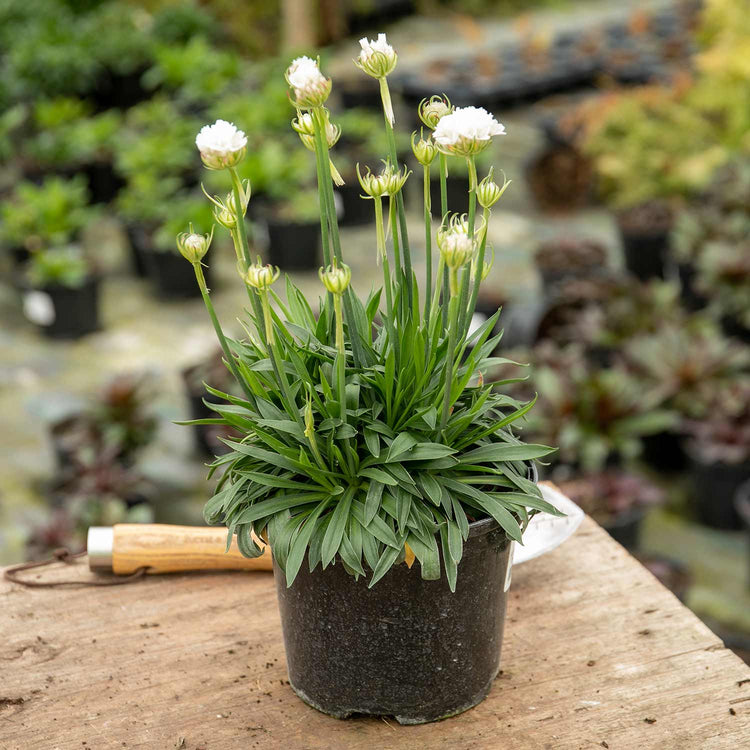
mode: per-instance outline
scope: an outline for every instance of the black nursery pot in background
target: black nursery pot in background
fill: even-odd
[[[747,538],[748,563],[747,584],[748,589],[750,589],[750,479],[741,485],[737,490],[735,496],[735,509],[737,514],[740,518],[745,529]]]
[[[738,530],[742,527],[740,518],[735,508],[734,499],[739,488],[745,481],[750,480],[750,463],[732,464],[718,463],[705,463],[691,456],[689,470],[689,475],[691,490],[697,515],[701,522],[713,528],[729,530]]]
[[[449,211],[459,213],[468,213],[469,207],[469,192],[468,177],[462,176],[452,176],[448,175],[446,182],[447,203]],[[431,213],[434,218],[442,218],[441,201],[441,191],[439,179],[432,179],[430,184],[431,206]],[[421,191],[420,193],[420,204],[421,202]]]
[[[269,263],[286,271],[317,271],[321,264],[319,255],[320,227],[319,222],[290,223],[270,219],[268,223],[269,253]]]
[[[356,714],[393,715],[400,724],[419,724],[451,716],[475,706],[487,695],[499,670],[511,546],[504,532],[491,518],[472,523],[459,567],[455,594],[451,592],[446,579],[423,581],[417,562],[410,570],[404,563],[396,565],[370,590],[365,579],[356,580],[345,571],[340,561],[323,571],[318,567],[312,574],[304,563],[292,586],[287,588],[284,574],[275,563],[274,567],[291,687],[306,703],[339,719]]]
[[[645,281],[654,278],[664,278],[669,249],[669,236],[672,225],[672,212],[668,205],[656,201],[635,206],[617,215],[617,223],[621,238],[626,268],[638,278]]]
[[[355,177],[352,183],[348,183],[335,189],[341,200],[341,208],[342,212],[341,223],[344,226],[356,226],[368,224],[372,221],[374,212],[371,200],[365,200],[361,197],[364,192]]]
[[[48,295],[55,315],[49,324],[41,326],[41,330],[50,338],[69,339],[75,339],[99,329],[98,307],[99,297],[99,280],[95,277],[89,277],[82,286],[73,288],[60,285],[50,285],[38,291]]]
[[[189,298],[200,297],[200,292],[192,265],[176,252],[168,251],[150,251],[145,258],[149,276],[155,284],[159,295],[166,298]],[[211,286],[209,267],[204,267],[204,276],[209,287]]]

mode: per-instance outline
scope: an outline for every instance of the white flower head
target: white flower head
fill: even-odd
[[[318,62],[306,56],[302,56],[293,60],[287,70],[285,75],[287,82],[294,92],[296,107],[304,109],[320,106],[326,101],[330,93],[332,84],[331,79],[326,79],[320,70]]]
[[[433,133],[433,137],[439,150],[446,154],[466,157],[479,153],[489,145],[493,136],[505,134],[505,127],[483,108],[471,107],[455,108],[452,113],[447,114],[439,120]]]
[[[218,170],[236,166],[245,156],[247,141],[245,134],[231,123],[220,119],[213,124],[204,126],[196,136],[196,144],[204,164],[209,169]]]
[[[354,64],[369,75],[375,78],[384,78],[393,71],[397,63],[397,55],[392,47],[387,41],[385,33],[380,33],[376,40],[369,40],[365,37],[359,40],[361,48],[360,53]]]

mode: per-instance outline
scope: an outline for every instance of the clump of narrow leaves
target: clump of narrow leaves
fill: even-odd
[[[355,575],[369,576],[371,586],[405,555],[406,543],[419,562],[424,579],[441,577],[440,544],[445,574],[453,589],[471,520],[492,516],[512,539],[521,541],[522,530],[535,510],[553,512],[530,477],[530,461],[550,453],[550,447],[522,443],[512,432],[512,424],[532,408],[498,392],[498,383],[482,382],[478,374],[505,361],[492,355],[500,336],[491,337],[497,314],[458,347],[463,359],[449,383],[451,411],[444,429],[439,424],[446,382],[444,376],[448,341],[435,317],[431,328],[408,319],[398,340],[389,340],[385,324],[375,324],[380,294],[371,295],[364,306],[352,295],[357,328],[346,333],[361,340],[364,361],[358,365],[348,351],[345,373],[346,406],[343,414],[336,365],[337,350],[328,345],[332,323],[324,306],[318,320],[300,291],[287,280],[287,303],[276,300],[282,316],[275,319],[284,372],[292,402],[278,383],[272,359],[250,340],[231,344],[250,394],[246,400],[208,388],[213,395],[227,399],[224,405],[209,404],[220,415],[211,423],[232,425],[247,436],[242,442],[228,442],[233,451],[217,459],[211,469],[225,469],[215,495],[205,507],[206,522],[225,523],[246,556],[261,554],[249,532],[267,540],[290,585],[306,558],[311,570],[338,559]],[[305,430],[305,411],[314,428]]]

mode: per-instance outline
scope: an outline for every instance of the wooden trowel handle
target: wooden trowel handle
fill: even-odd
[[[130,574],[142,567],[148,567],[148,573],[161,573],[204,570],[272,570],[270,549],[266,546],[260,558],[246,558],[241,555],[234,539],[228,552],[225,552],[227,533],[226,528],[197,527],[156,524],[118,524],[113,527],[111,562],[112,571],[120,576]]]

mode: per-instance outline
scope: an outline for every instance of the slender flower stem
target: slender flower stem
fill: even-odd
[[[330,180],[330,168],[327,173],[324,158],[324,137],[323,128],[318,127],[317,118],[313,118],[313,122],[315,129],[315,143],[316,165],[318,184],[318,191],[322,246],[324,261],[324,265],[327,266],[331,264],[330,251],[329,222],[327,208],[327,201],[325,191],[325,185],[326,181]]]
[[[475,310],[482,278],[486,248],[487,236],[490,216],[491,212],[489,208],[483,208],[483,224],[484,228],[475,267],[472,292],[467,312],[466,320],[470,323]],[[468,328],[465,333],[468,334]]]
[[[236,225],[241,249],[247,266],[251,265],[252,261],[247,236],[247,231],[242,199],[243,191],[240,179],[236,169],[233,167],[229,169],[233,185],[233,191],[236,213]]]
[[[408,309],[411,310],[413,291],[412,279],[413,275],[408,234],[403,196],[403,191],[399,191],[396,197],[396,203],[401,234],[401,244],[403,251],[404,272],[406,279],[407,287]],[[390,159],[394,168],[398,171],[399,165],[395,137],[393,126],[391,98],[386,77],[379,78],[381,98],[383,104],[385,125],[388,142]],[[400,267],[400,261],[396,262]]]
[[[430,323],[432,323],[432,317],[440,310],[439,303],[440,297],[442,290],[440,284],[436,283],[433,295],[431,310],[431,318]],[[445,266],[442,254],[439,258],[436,279],[439,279],[445,275]],[[444,300],[448,298],[444,296]]]
[[[389,216],[390,228],[394,253],[394,259],[396,268],[401,268],[401,258],[397,219],[395,208],[395,197],[391,196],[389,200]]]
[[[475,156],[473,155],[467,157],[467,163],[469,174],[469,199],[468,232],[473,241],[474,235],[476,207],[477,173],[476,169]],[[469,295],[469,289],[471,274],[467,271],[462,274],[461,287],[459,300],[458,329],[462,332],[464,331],[467,323],[467,302]]]
[[[447,177],[448,173],[447,158],[445,154],[439,153],[440,182],[441,208],[441,228],[445,227],[447,220],[448,211],[447,202]],[[443,267],[442,280],[442,297],[443,301],[442,310],[442,319],[443,329],[446,330],[448,325],[448,301],[449,297],[447,269]],[[439,280],[435,283],[440,284]]]
[[[228,366],[234,378],[242,388],[249,401],[255,403],[255,398],[247,384],[238,371],[234,356],[230,348],[219,321],[212,303],[205,279],[201,264],[198,262],[193,264],[193,267],[198,285],[206,308],[208,312]]]
[[[334,294],[333,299],[336,321],[336,343],[337,355],[336,360],[338,387],[339,391],[340,417],[343,423],[347,422],[346,406],[345,359],[346,355],[344,341],[343,319],[341,295]]]
[[[444,371],[444,382],[443,407],[440,428],[441,432],[445,429],[448,419],[450,407],[452,384],[453,380],[454,352],[456,344],[456,336],[458,305],[458,298],[455,296],[451,296],[449,306],[448,348],[446,354],[446,359]]]
[[[272,315],[267,291],[259,289],[264,327],[267,348],[271,353],[271,358],[277,378],[283,393],[287,413],[304,428],[304,423],[296,404],[296,400],[290,388],[283,366],[283,361],[280,355],[272,323]]]
[[[315,132],[316,151],[320,164],[318,175],[319,181],[319,188],[322,184],[323,200],[319,208],[327,217],[332,249],[332,255],[326,261],[326,265],[333,262],[339,263],[343,262],[342,258],[337,216],[336,216],[334,196],[329,164],[330,158],[325,132],[325,119],[322,107],[315,107],[311,111]],[[344,309],[349,328],[349,333],[355,364],[361,364],[364,360],[364,353],[356,326],[351,298],[353,293],[350,286],[345,292],[343,301]]]
[[[432,225],[431,216],[430,170],[430,164],[425,164],[423,168],[423,195],[424,209],[425,231],[425,256],[426,270],[424,320],[428,320],[430,315],[430,308],[432,292],[432,254],[431,229]]]
[[[392,310],[392,299],[391,278],[386,245],[383,223],[382,197],[374,197],[376,227],[377,247],[378,257],[383,263],[383,267],[384,283],[386,295],[386,300],[388,311]]]

